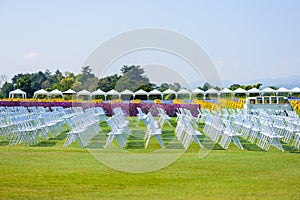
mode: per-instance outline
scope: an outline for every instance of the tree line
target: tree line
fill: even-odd
[[[91,66],[85,66],[81,68],[81,72],[76,75],[71,72],[65,72],[63,74],[60,70],[56,70],[53,74],[50,70],[40,71],[33,73],[21,73],[14,75],[10,82],[6,81],[7,77],[2,75],[0,78],[4,83],[2,86],[0,93],[0,98],[6,98],[9,96],[9,92],[15,89],[20,89],[26,92],[29,98],[33,97],[34,92],[40,89],[45,89],[46,91],[50,91],[56,89],[63,91],[70,89],[72,89],[77,92],[81,90],[86,89],[90,91],[94,91],[99,88],[105,92],[114,89],[120,92],[126,89],[132,91],[136,91],[142,89],[148,92],[154,89],[158,89],[160,92],[170,88],[175,91],[181,90],[182,86],[177,82],[172,84],[166,83],[162,83],[158,85],[151,83],[144,70],[140,65],[125,65],[121,67],[119,74],[115,74],[101,78],[98,78],[93,72]],[[242,86],[237,84],[232,85],[229,89],[233,90],[240,87],[247,90],[254,87],[258,88],[262,85],[258,83],[258,84]],[[219,90],[221,89],[208,83],[204,83],[203,86],[197,87],[205,91],[211,88],[214,88]]]

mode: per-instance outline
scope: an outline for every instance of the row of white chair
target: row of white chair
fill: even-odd
[[[175,133],[177,137],[179,142],[181,142],[184,148],[187,149],[190,145],[192,141],[194,141],[201,147],[203,147],[198,137],[200,135],[202,135],[202,133],[197,130],[196,118],[192,116],[190,110],[183,108],[179,108],[177,113],[177,124],[175,129]]]
[[[89,142],[94,136],[98,134],[100,130],[99,121],[100,121],[95,112],[93,108],[88,109],[84,112],[73,116],[73,117],[65,119],[65,120],[68,125],[70,129],[70,130],[67,135],[67,137],[65,141],[64,146],[67,147],[73,143],[73,142],[77,141],[80,146],[83,147],[87,146]]]
[[[49,139],[55,137],[67,128],[65,125],[65,120],[83,112],[83,109],[79,107],[68,108],[58,107],[52,107],[51,109],[42,107],[1,107],[0,116],[0,140],[8,140],[10,145],[13,145],[23,143],[26,145],[32,145]]]
[[[122,109],[119,107],[117,107],[113,109],[113,111],[114,115],[110,118],[107,121],[108,125],[109,125],[111,130],[110,131],[108,134],[108,137],[104,148],[106,148],[112,143],[114,139],[116,139],[120,148],[125,148],[125,147],[127,143],[127,137],[130,133],[129,125],[129,121],[126,118],[126,116]]]

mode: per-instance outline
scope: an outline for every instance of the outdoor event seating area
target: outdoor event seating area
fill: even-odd
[[[116,140],[116,144],[121,148],[127,148],[128,137],[131,135],[130,124],[134,122],[137,127],[144,123],[143,129],[144,135],[144,148],[147,148],[152,137],[155,136],[161,148],[167,148],[167,144],[162,140],[163,130],[166,125],[174,128],[173,134],[181,144],[181,148],[189,149],[190,144],[194,142],[201,148],[203,148],[202,139],[207,136],[215,143],[217,143],[224,149],[229,149],[231,142],[243,151],[244,148],[240,140],[243,139],[247,140],[265,151],[269,150],[272,146],[284,152],[283,143],[300,150],[300,119],[297,113],[293,111],[286,111],[288,115],[283,112],[271,110],[262,110],[258,109],[247,113],[240,109],[226,108],[211,110],[203,108],[198,110],[198,113],[193,115],[190,109],[182,107],[177,107],[176,118],[176,123],[172,125],[170,122],[170,117],[162,107],[157,107],[146,113],[139,107],[136,108],[137,117],[130,117],[119,107],[112,108],[113,114],[109,117],[107,111],[100,107],[92,107],[84,109],[81,107],[73,107],[65,108],[56,106],[51,108],[39,107],[27,107],[17,106],[15,107],[0,107],[0,113],[1,117],[0,126],[0,137],[1,141],[9,141],[9,145],[23,144],[30,146],[55,137],[62,132],[68,132],[64,144],[66,148],[76,141],[80,147],[84,147],[88,146],[91,140],[98,135],[102,135],[105,139],[103,148],[107,148]],[[110,132],[106,134],[101,131],[103,125],[108,124]]]

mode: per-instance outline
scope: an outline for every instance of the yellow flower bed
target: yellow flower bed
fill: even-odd
[[[110,103],[121,103],[122,101],[122,99],[114,99],[110,101],[112,102]]]
[[[230,108],[234,108],[234,109],[238,108],[241,109],[243,108],[245,99],[240,99],[239,102],[238,102],[231,100],[225,99],[221,99],[220,101],[222,106],[225,107]]]
[[[173,102],[173,104],[187,104],[183,101],[178,99],[174,99]]]
[[[103,103],[103,99],[95,99],[90,101],[93,103]]]
[[[161,104],[162,103],[160,99],[154,99],[154,103],[157,104]]]
[[[300,111],[300,100],[291,100],[290,102],[294,110],[299,113]]]
[[[138,103],[138,104],[142,102],[140,99],[134,99],[136,100],[132,100],[131,103]]]

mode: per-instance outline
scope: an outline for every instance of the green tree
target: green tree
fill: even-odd
[[[144,69],[139,65],[133,65],[129,66],[125,65],[121,68],[121,71],[123,75],[123,77],[128,77],[128,78],[133,80],[137,82],[139,87],[150,82],[148,76],[147,78],[144,74]]]
[[[98,88],[99,88],[105,92],[109,91],[110,90],[115,88],[116,84],[119,80],[122,77],[116,74],[113,75],[109,76],[99,79],[98,84]]]
[[[156,85],[152,83],[148,83],[148,84],[143,85],[138,88],[137,90],[141,89],[147,92],[149,92],[154,89],[158,87]]]
[[[12,83],[5,82],[2,86],[0,94],[1,99],[2,98],[8,98],[9,96],[9,92],[13,90],[14,88]]]
[[[201,90],[206,91],[212,88],[213,88],[213,86],[207,82],[205,82],[202,87],[203,88],[199,87],[199,89],[203,89]]]
[[[229,89],[233,91],[241,87],[242,86],[238,84],[234,84],[229,87]]]
[[[82,77],[80,81],[83,83],[89,79],[91,78],[95,78],[95,76],[92,72],[92,70],[90,66],[84,66],[81,71],[82,73]]]
[[[163,92],[164,91],[170,88],[170,85],[167,83],[162,83],[159,88],[159,91]]]
[[[181,88],[181,87],[180,83],[176,82],[170,85],[170,89],[171,89],[175,91],[179,91]]]
[[[0,77],[0,89],[4,83],[7,82],[7,75],[3,74],[1,74]]]
[[[74,82],[73,86],[73,90],[78,91],[76,92],[83,90],[84,89],[82,83],[78,81]]]
[[[31,75],[27,73],[21,76],[21,77],[17,79],[16,84],[14,86],[15,89],[20,89],[25,92],[27,93],[27,97],[31,98],[32,97],[34,92],[32,88],[32,84]]]
[[[122,77],[116,82],[115,87],[114,89],[120,92],[125,90],[126,89],[130,90],[131,91],[136,91],[139,87],[139,83],[135,80],[128,78],[130,77],[124,76]]]

